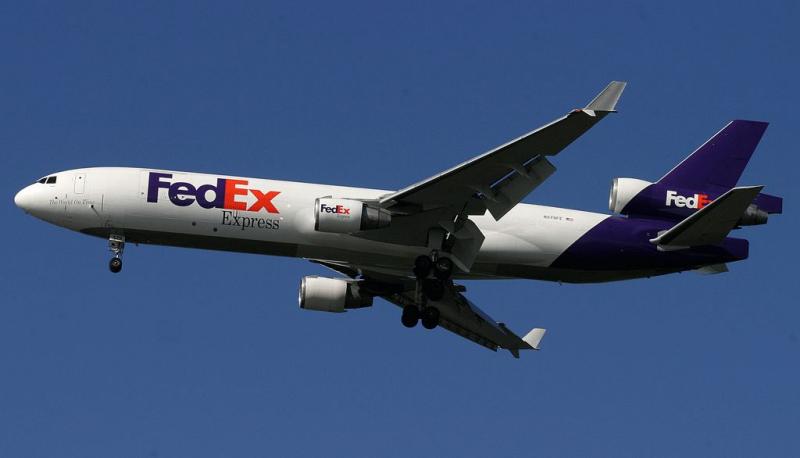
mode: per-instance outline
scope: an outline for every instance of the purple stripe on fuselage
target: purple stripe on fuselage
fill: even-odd
[[[659,231],[669,229],[674,223],[656,220],[611,216],[598,224],[577,240],[554,261],[551,267],[585,270],[639,270],[651,268],[666,268],[684,270],[692,270],[703,266],[747,259],[749,243],[745,239],[728,238],[720,246],[706,246],[670,251],[660,251],[649,240],[657,236]]]

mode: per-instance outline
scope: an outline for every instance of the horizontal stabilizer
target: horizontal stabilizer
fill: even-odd
[[[782,214],[782,203],[783,199],[780,197],[767,194],[761,192],[755,199],[753,203],[759,207],[762,210],[769,214]]]
[[[671,248],[718,244],[722,242],[730,231],[735,227],[747,208],[758,194],[763,186],[733,188],[706,206],[650,241],[660,247]]]
[[[540,328],[534,328],[527,334],[521,339],[532,347],[535,350],[539,350],[539,345],[546,332],[546,329]]]

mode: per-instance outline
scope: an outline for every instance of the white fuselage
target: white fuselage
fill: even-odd
[[[97,236],[123,235],[128,241],[290,256],[368,266],[373,271],[409,275],[414,257],[427,252],[427,247],[377,242],[353,235],[320,232],[315,229],[315,200],[324,197],[363,199],[375,199],[390,191],[271,180],[133,168],[87,168],[58,172],[55,184],[35,183],[22,190],[16,197],[17,204],[33,215],[56,225]],[[472,270],[459,276],[470,278],[493,278],[510,276],[498,273],[498,266],[517,266],[527,268],[526,272],[544,272],[558,256],[583,235],[609,216],[601,214],[544,206],[519,204],[498,222],[488,215],[471,218],[486,237]],[[213,188],[219,178],[234,182],[232,192],[226,193],[227,202],[211,202],[217,197]],[[155,193],[149,180],[151,171],[171,175]],[[528,274],[524,277],[559,280],[551,275]],[[181,182],[190,183],[189,187],[169,189],[168,185]],[[205,185],[204,195],[200,198],[197,190]]]

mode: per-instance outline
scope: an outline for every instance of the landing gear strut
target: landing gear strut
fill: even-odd
[[[433,301],[437,301],[441,300],[444,295],[445,287],[443,281],[436,279],[424,279],[421,283],[422,291],[425,297]]]
[[[422,255],[417,257],[414,262],[413,272],[417,281],[417,285],[415,297],[415,304],[406,305],[403,309],[401,320],[404,326],[412,328],[420,321],[425,329],[433,329],[439,324],[440,312],[437,307],[428,305],[427,301],[440,301],[444,296],[447,282],[453,273],[453,261],[447,257],[439,256],[438,250],[433,250],[430,256]]]
[[[438,251],[433,251],[433,257],[423,255],[419,256],[415,259],[413,271],[417,280],[418,291],[421,290],[423,297],[433,301],[441,300],[444,295],[445,289],[445,282],[451,277],[453,270],[453,263],[451,259],[447,257],[439,256]]]
[[[428,256],[423,255],[419,256],[415,259],[413,272],[417,279],[420,280],[426,279],[431,273],[439,280],[448,280],[452,274],[454,265],[452,260],[448,257],[438,256],[438,253],[434,252],[435,260]]]
[[[114,255],[109,262],[109,270],[114,273],[120,272],[122,268],[122,261],[121,257],[124,249],[125,241],[124,236],[112,234],[109,238],[109,249]]]
[[[429,256],[421,255],[415,259],[413,272],[417,279],[420,280],[426,278],[430,273],[433,267],[433,261]]]
[[[434,275],[440,280],[447,280],[452,275],[453,269],[453,262],[450,258],[444,257],[438,257],[434,264]]]

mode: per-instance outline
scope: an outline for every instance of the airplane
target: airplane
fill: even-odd
[[[305,276],[300,283],[299,306],[306,310],[339,312],[371,306],[377,297],[401,307],[401,323],[407,327],[442,328],[496,352],[503,348],[519,359],[520,350],[538,350],[546,329],[536,327],[521,337],[477,307],[465,294],[464,280],[529,279],[576,283],[609,282],[687,271],[726,273],[726,264],[748,258],[748,240],[728,236],[733,229],[766,223],[769,214],[782,214],[782,198],[762,193],[763,186],[736,186],[768,123],[734,119],[656,182],[632,178],[614,178],[609,198],[611,215],[520,203],[523,199],[557,170],[550,160],[610,113],[614,113],[626,82],[613,81],[587,105],[457,166],[399,190],[380,190],[141,168],[101,167],[69,170],[47,175],[17,193],[14,202],[28,214],[58,226],[106,239],[112,255],[108,269],[120,273],[125,244],[152,244],[304,258],[337,272],[335,277]]]

